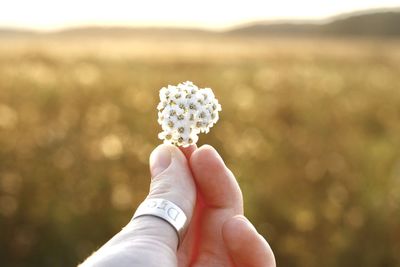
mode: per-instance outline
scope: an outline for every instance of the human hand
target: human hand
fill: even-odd
[[[219,266],[223,267],[234,266],[276,266],[272,251],[266,241],[260,236],[252,225],[243,215],[243,204],[241,191],[232,173],[225,165],[222,159],[212,147],[206,146],[197,149],[193,146],[182,150],[170,145],[160,145],[153,152],[150,158],[150,166],[152,178],[148,199],[161,198],[171,201],[180,207],[185,213],[189,222],[189,226],[178,249],[178,237],[174,229],[166,222],[156,217],[150,216],[144,216],[136,218],[82,264],[82,267],[91,266],[151,266],[182,267],[191,266],[200,267]]]

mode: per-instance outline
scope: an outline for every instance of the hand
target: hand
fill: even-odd
[[[81,267],[92,266],[150,266],[183,267],[190,266],[199,267],[258,266],[275,266],[274,256],[268,244],[247,219],[243,215],[243,204],[241,191],[232,173],[225,165],[222,159],[211,146],[203,146],[198,149],[192,147],[180,150],[173,146],[161,145],[155,149],[150,157],[150,166],[152,177],[150,192],[147,198],[163,198],[171,201],[183,209],[188,218],[189,226],[183,240],[177,250],[178,238],[176,232],[169,224],[158,218],[150,216],[139,217],[129,223],[121,232],[116,235],[83,263]]]

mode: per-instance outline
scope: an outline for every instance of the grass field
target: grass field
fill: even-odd
[[[200,86],[212,87],[223,108],[220,121],[207,136],[200,136],[200,144],[209,143],[217,148],[236,175],[244,193],[246,213],[272,246],[279,266],[306,267],[400,266],[400,90],[400,40],[275,38],[263,39],[231,37],[182,37],[173,40],[148,36],[138,39],[37,38],[33,39],[0,40],[0,266],[74,266],[112,236],[129,220],[135,208],[146,194],[149,182],[148,155],[159,142],[156,107],[158,100],[158,90],[163,86],[189,80]]]

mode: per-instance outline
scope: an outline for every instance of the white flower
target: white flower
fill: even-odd
[[[194,144],[198,141],[198,134],[201,132],[208,133],[210,128],[218,121],[219,117],[218,112],[222,110],[221,106],[210,88],[199,88],[191,82],[187,81],[176,86],[169,85],[160,89],[160,102],[157,107],[158,111],[158,122],[161,126],[162,132],[157,136],[165,142],[163,143],[173,144],[185,147]]]

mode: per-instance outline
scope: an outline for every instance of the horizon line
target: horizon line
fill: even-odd
[[[94,22],[83,23],[72,23],[67,26],[56,26],[53,28],[41,28],[25,26],[20,26],[0,25],[0,30],[5,30],[26,31],[34,33],[55,33],[74,29],[95,28],[115,28],[148,29],[174,29],[193,30],[215,32],[220,32],[229,31],[244,26],[262,23],[265,24],[276,24],[280,23],[299,24],[303,23],[314,24],[323,24],[331,22],[335,20],[347,18],[347,17],[371,14],[375,13],[396,12],[400,12],[400,6],[396,7],[389,7],[377,8],[363,9],[339,13],[319,18],[284,18],[286,17],[271,19],[262,19],[246,20],[221,27],[200,26],[195,24],[189,25],[182,22],[181,24],[167,23],[157,23],[153,24],[149,23],[133,23],[111,22],[98,23]]]

